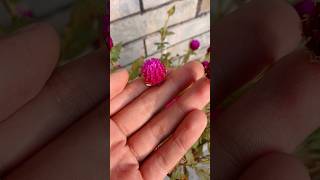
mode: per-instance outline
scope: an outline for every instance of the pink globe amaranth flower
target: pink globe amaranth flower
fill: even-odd
[[[198,49],[199,49],[200,45],[200,44],[199,40],[194,39],[194,40],[191,41],[189,47],[190,45],[190,49],[194,51]]]
[[[294,5],[294,6],[296,10],[300,16],[306,15],[310,15],[311,16],[315,15],[316,11],[316,2],[313,0],[303,0],[301,1]]]
[[[202,64],[205,70],[209,67],[209,62],[207,61],[203,61]]]
[[[165,65],[157,58],[151,58],[146,60],[141,68],[141,73],[144,78],[145,84],[148,86],[153,86],[157,85],[161,83],[165,80],[167,73],[167,71]]]

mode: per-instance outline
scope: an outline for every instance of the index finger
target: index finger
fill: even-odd
[[[111,74],[110,79],[110,100],[112,99],[119,94],[120,94],[125,87],[128,81],[129,76],[127,71],[124,69],[120,70],[115,72],[116,73]]]

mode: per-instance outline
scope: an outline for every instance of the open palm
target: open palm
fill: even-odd
[[[152,87],[148,88],[141,79],[136,80],[127,85],[128,81],[128,73],[124,70],[119,71],[111,75],[110,90],[110,161],[111,179],[146,179],[150,180],[155,179],[162,179],[170,172],[196,140],[198,139],[205,128],[207,122],[205,114],[200,110],[209,102],[210,96],[210,82],[207,78],[203,77],[204,73],[202,65],[198,62],[190,62],[184,66],[172,71],[168,76],[165,82],[159,86]],[[165,105],[179,95],[178,99],[172,103],[171,102],[169,107]]]

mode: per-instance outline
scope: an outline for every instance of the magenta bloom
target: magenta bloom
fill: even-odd
[[[195,39],[191,41],[190,44],[190,49],[194,51],[198,49],[199,49],[200,45],[200,42],[197,40]]]
[[[203,61],[202,64],[205,70],[208,69],[209,65],[209,62],[207,61]]]
[[[295,5],[295,8],[296,10],[300,16],[307,15],[311,15],[309,16],[315,15],[316,11],[316,4],[314,0],[303,0],[301,1]]]
[[[152,58],[147,60],[146,60],[141,68],[141,73],[144,78],[145,84],[148,86],[152,86],[157,85],[161,83],[165,80],[167,72],[166,69],[165,65],[160,61],[161,60],[156,58]]]

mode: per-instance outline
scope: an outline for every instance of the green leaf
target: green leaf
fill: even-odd
[[[171,57],[171,53],[169,51],[168,53],[162,54],[162,56],[160,58],[161,62],[164,63],[165,66],[168,67],[172,67],[172,62],[169,60],[171,60],[170,55]]]
[[[172,16],[175,12],[175,6],[171,7],[168,11],[167,10],[168,16]]]
[[[129,72],[129,79],[132,80],[136,79],[140,74],[140,70],[141,66],[142,65],[144,61],[144,57],[141,57],[139,58],[132,63],[131,68]]]
[[[161,35],[164,33],[165,29],[163,26],[161,29],[160,27],[160,31],[159,29]]]
[[[185,155],[185,157],[188,165],[189,164],[194,164],[195,162],[194,154],[193,153],[191,148]]]
[[[116,45],[111,49],[110,55],[110,59],[112,64],[117,64],[120,57],[120,55],[122,47],[122,43],[120,43]]]
[[[170,31],[166,31],[166,36],[170,36],[176,34],[174,32]]]
[[[172,172],[170,175],[170,180],[183,180],[187,179],[186,172],[185,173],[185,168],[182,166],[177,166]]]
[[[197,174],[201,180],[209,180],[210,178],[210,172],[202,168],[195,168],[195,170]]]

